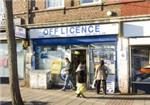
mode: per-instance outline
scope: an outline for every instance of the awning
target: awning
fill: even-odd
[[[61,38],[63,37],[57,38],[46,38],[36,39],[32,39],[33,45],[37,46],[42,45],[70,45],[77,44],[75,45],[84,44],[90,44],[95,43],[110,42],[116,42],[117,40],[117,35],[98,35],[100,36],[96,35],[98,36],[86,36],[82,37],[84,36],[80,37],[69,37]]]

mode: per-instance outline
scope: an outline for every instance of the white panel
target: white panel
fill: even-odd
[[[129,40],[129,44],[132,45],[150,45],[150,37],[145,37],[147,38],[130,38]]]
[[[30,29],[29,34],[30,34],[30,38],[45,38],[60,37],[65,37],[80,36],[85,36],[100,35],[107,35],[118,34],[118,24],[116,23],[112,23],[114,24],[101,24],[85,25],[78,25],[63,27],[54,27],[48,28],[34,29]]]
[[[7,38],[7,33],[5,32],[0,32],[0,40],[6,40]]]
[[[15,36],[21,38],[26,38],[26,29],[21,27],[16,26],[15,29]]]
[[[124,32],[123,33],[125,37],[129,37],[144,36],[150,36],[150,30],[149,29],[150,25],[150,21],[139,21],[135,22],[127,22],[123,23],[123,30]]]
[[[128,80],[129,76],[128,71],[129,73],[128,64],[128,58],[129,60],[128,55],[128,39],[122,38],[118,38],[117,55],[117,60],[118,74],[118,79],[119,89],[121,92],[122,93],[128,93]]]
[[[15,26],[15,34],[16,38],[26,38],[26,29],[21,27]],[[0,38],[1,40],[4,39],[6,40],[7,36],[7,32],[0,32]]]
[[[31,88],[47,89],[48,87],[49,82],[50,78],[50,74],[49,70],[32,70],[34,71],[30,71],[30,84]]]

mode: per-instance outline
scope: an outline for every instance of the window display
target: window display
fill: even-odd
[[[9,77],[8,61],[8,48],[7,45],[8,47],[7,43],[0,43],[0,77]],[[19,79],[23,79],[24,77],[24,52],[22,46],[22,44],[21,43],[17,43],[17,57],[18,69],[18,73]]]
[[[150,47],[142,46],[144,47],[132,47],[131,51],[132,67],[132,73],[133,81],[138,82],[150,82],[150,62],[149,64],[150,56]]]
[[[111,68],[110,71],[111,74],[115,74],[116,70],[115,72],[115,68],[116,57],[115,52],[116,54],[115,50],[115,45],[111,44],[113,45],[104,45],[100,44],[102,45],[91,45],[95,48],[92,50],[93,56],[93,60],[95,69],[96,69],[98,64],[99,64],[100,60],[104,59],[103,60],[105,61],[105,65],[106,64],[108,68]]]
[[[94,74],[96,73],[94,73],[97,68],[98,67],[101,60],[104,60],[105,64],[108,68],[109,73],[106,81],[107,83],[107,93],[113,93],[115,92],[115,88],[117,88],[117,80],[116,82],[117,78],[116,63],[116,48],[115,43],[106,43],[108,44],[104,43],[105,44],[100,43],[102,44],[93,44],[91,45],[92,49],[92,61],[90,62],[94,63],[90,65],[93,65],[93,69],[92,70],[94,71],[91,71],[91,84],[94,78]]]
[[[140,94],[144,93],[149,94],[150,92],[149,87],[150,89],[150,46],[132,46],[131,49],[131,64],[132,80],[132,89],[133,93],[137,93]]]
[[[70,59],[69,55],[70,57],[69,53],[70,54],[69,46],[59,46],[55,45],[57,46],[36,46],[34,50],[35,54],[35,70],[50,71],[51,81],[53,84],[54,85],[62,85],[63,83],[63,74],[62,70],[64,63],[64,59],[65,57],[69,57]]]

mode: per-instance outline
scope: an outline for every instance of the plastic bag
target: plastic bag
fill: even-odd
[[[94,79],[91,87],[93,90],[96,86],[96,79]]]

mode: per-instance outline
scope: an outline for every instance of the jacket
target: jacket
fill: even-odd
[[[64,67],[65,73],[65,74],[69,74],[70,72],[71,67],[71,63],[68,62]]]
[[[95,79],[98,80],[106,80],[107,79],[108,71],[107,67],[104,65],[103,66],[99,66],[95,72]]]

